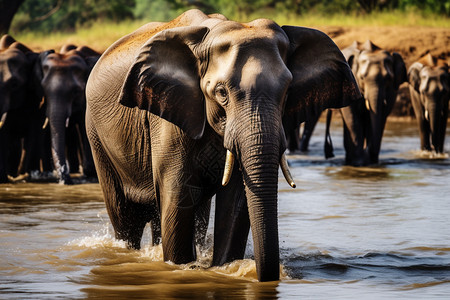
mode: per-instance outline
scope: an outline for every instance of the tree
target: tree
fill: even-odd
[[[25,0],[0,0],[0,36],[9,32],[10,26],[14,16],[18,10],[19,8]]]
[[[369,13],[376,8],[378,4],[378,0],[358,0],[357,2],[359,3],[362,9],[368,13]]]
[[[133,10],[135,6],[135,0],[41,0],[26,0],[20,8],[16,16],[12,25],[12,30],[16,31],[33,30],[37,30],[41,32],[48,32],[69,30],[74,30],[79,26],[88,25],[98,21],[111,20],[119,22],[125,19],[133,17]]]

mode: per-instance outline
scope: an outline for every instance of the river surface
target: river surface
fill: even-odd
[[[151,246],[150,230],[146,230],[140,251],[126,249],[124,243],[115,239],[103,202],[99,184],[82,184],[67,186],[50,183],[20,183],[0,185],[0,299],[94,299],[98,298],[169,299],[362,299],[448,299],[450,292],[450,161],[447,157],[433,158],[418,151],[419,143],[415,123],[399,123],[389,122],[384,136],[379,166],[359,168],[343,166],[342,129],[334,123],[332,134],[336,157],[329,160],[323,159],[324,123],[319,123],[311,141],[309,153],[287,156],[298,188],[292,190],[280,176],[279,193],[279,229],[282,272],[280,282],[257,283],[251,241],[248,245],[245,259],[221,267],[207,268],[211,258],[211,244],[200,250],[199,261],[186,265],[178,265],[162,262],[162,248]],[[448,131],[445,149],[450,150],[450,135]]]

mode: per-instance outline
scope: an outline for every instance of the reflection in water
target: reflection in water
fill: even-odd
[[[340,168],[335,168],[329,167],[325,168],[325,173],[327,176],[334,177],[337,179],[350,179],[359,178],[370,179],[375,181],[382,180],[390,180],[390,173],[388,169],[381,167],[375,167],[371,168],[367,167],[360,167],[344,166]]]
[[[446,298],[450,285],[450,219],[448,215],[450,208],[449,194],[450,162],[448,158],[425,158],[418,150],[418,138],[411,132],[414,125],[389,127],[383,142],[380,166],[359,168],[343,166],[344,155],[340,130],[333,130],[336,159],[323,160],[323,124],[318,124],[309,153],[292,155],[288,157],[298,189],[291,189],[280,176],[279,193],[279,229],[282,272],[280,283],[257,283],[251,239],[244,260],[236,261],[221,267],[208,268],[211,260],[212,240],[210,227],[207,245],[198,250],[198,261],[184,266],[163,262],[161,246],[152,247],[149,229],[145,230],[141,251],[127,249],[124,243],[115,239],[98,184],[66,186],[50,183],[21,183],[0,185],[0,298],[40,299],[57,298],[70,298],[223,299],[264,299],[333,298],[401,298]]]

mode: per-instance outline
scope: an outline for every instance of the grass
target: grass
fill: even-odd
[[[282,14],[271,11],[261,13],[239,18],[243,22],[262,17],[273,19],[280,25],[292,25],[312,27],[335,26],[342,26],[346,27],[357,26],[373,26],[377,27],[384,26],[413,26],[438,27],[449,28],[450,35],[450,19],[442,16],[430,15],[426,15],[416,12],[403,12],[399,11],[383,12],[376,12],[369,15],[344,15],[340,14],[326,15],[312,12],[299,16],[295,16]],[[51,49],[59,50],[62,45],[71,43],[77,45],[88,45],[97,51],[102,52],[115,41],[121,37],[135,30],[151,20],[142,20],[140,21],[123,21],[119,23],[107,22],[97,22],[88,27],[83,27],[71,32],[56,32],[48,34],[35,31],[27,32],[15,33],[14,37],[36,51]]]
[[[315,27],[332,26],[343,26],[347,27],[356,26],[414,26],[437,27],[446,27],[450,29],[450,18],[434,15],[427,15],[412,11],[408,12],[400,11],[390,11],[388,12],[374,12],[370,14],[350,14],[346,15],[338,14],[332,14],[328,15],[312,12],[300,16],[278,15],[276,14],[269,17],[280,24]],[[252,19],[253,15],[248,19]]]
[[[57,52],[64,44],[87,45],[97,51],[102,52],[108,48],[114,41],[127,34],[132,32],[147,22],[145,21],[123,21],[119,23],[107,22],[98,22],[92,25],[92,26],[79,28],[72,32],[61,32],[45,33],[33,31],[14,34],[14,38],[20,41],[35,51],[41,51],[49,49],[55,49]]]

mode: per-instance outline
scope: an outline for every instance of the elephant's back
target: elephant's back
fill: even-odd
[[[134,32],[121,38],[109,47],[103,54],[95,65],[90,74],[86,88],[86,92],[88,104],[93,105],[97,103],[104,107],[107,103],[112,101],[116,102],[127,74],[139,52],[139,50],[147,40],[157,33],[161,31],[161,27],[164,27],[165,23],[155,23],[157,22],[144,25]]]
[[[87,85],[86,92],[88,100],[91,104],[96,103],[101,103],[101,107],[107,104],[103,101],[116,101],[120,94],[120,90],[130,69],[139,54],[140,50],[145,43],[155,35],[165,30],[173,28],[194,25],[199,25],[208,20],[213,20],[210,26],[218,22],[222,22],[223,19],[211,18],[195,8],[186,12],[170,22],[152,22],[144,25],[133,32],[121,38],[111,45],[103,54],[92,70]]]

